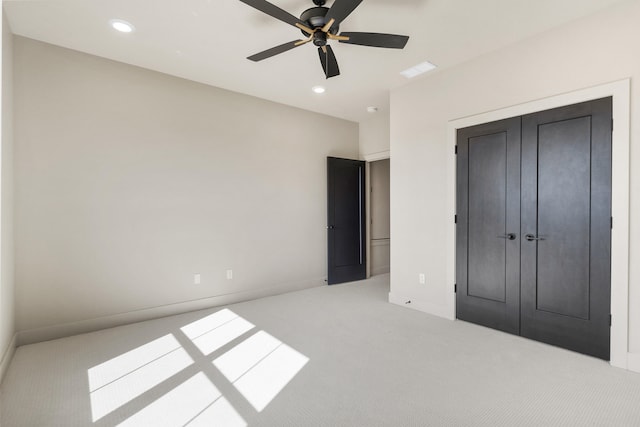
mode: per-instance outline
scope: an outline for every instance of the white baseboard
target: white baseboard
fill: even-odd
[[[0,385],[3,379],[15,352],[17,338],[17,334],[14,334],[6,349],[3,349],[4,351],[0,360]]]
[[[134,311],[74,322],[20,331],[16,335],[15,345],[19,346],[71,336],[123,325],[194,311],[256,299],[325,285],[324,278],[319,278],[299,282],[283,284],[269,288],[258,289],[217,296]]]
[[[394,304],[413,309],[450,320],[456,320],[450,314],[451,310],[447,307],[443,305],[437,305],[424,301],[416,300],[415,298],[403,296],[396,293],[390,292],[389,295],[389,302]]]
[[[634,372],[640,373],[640,353],[628,353],[627,364],[627,369]]]

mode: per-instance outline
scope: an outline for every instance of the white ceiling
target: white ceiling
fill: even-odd
[[[341,30],[390,33],[409,35],[410,39],[404,50],[371,48],[332,42],[342,75],[325,81],[315,46],[305,45],[258,63],[250,62],[246,57],[271,47],[302,37],[301,31],[235,0],[17,0],[3,2],[11,28],[15,34],[242,93],[358,122],[370,119],[365,107],[378,106],[381,114],[388,113],[390,89],[408,83],[398,72],[427,60],[439,65],[437,73],[457,64],[607,7],[620,0],[365,0],[341,25]],[[274,4],[296,16],[313,5],[312,0],[271,0]],[[136,31],[130,34],[117,33],[108,24],[109,19],[125,19],[135,25]],[[326,86],[328,91],[322,95],[311,93],[311,87],[319,84]]]

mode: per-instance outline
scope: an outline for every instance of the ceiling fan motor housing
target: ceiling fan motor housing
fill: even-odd
[[[306,10],[300,15],[300,20],[308,24],[311,29],[319,28],[323,27],[326,23],[325,17],[330,8],[323,7],[315,7]],[[339,30],[339,26],[336,22],[330,29],[329,32],[333,34],[337,34]],[[306,36],[309,35],[303,31],[302,33]],[[315,38],[314,41],[315,44]]]
[[[327,34],[321,31],[319,31],[313,34],[313,44],[320,47],[326,45],[327,43]]]

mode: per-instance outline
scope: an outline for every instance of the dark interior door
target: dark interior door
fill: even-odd
[[[611,163],[612,99],[606,98],[459,130],[458,135],[457,183],[457,236],[456,269],[457,285],[456,306],[458,318],[609,360],[610,353],[611,187]]]
[[[520,212],[520,117],[459,130],[457,138],[458,144],[457,171],[457,289],[456,302],[458,318],[515,334],[519,333],[520,290],[519,286]]]
[[[522,276],[521,335],[605,359],[609,359],[610,341],[610,262],[611,240],[611,98],[599,100],[524,116],[522,120]]]
[[[328,285],[365,279],[366,275],[365,224],[365,162],[355,160],[327,157],[328,190]]]

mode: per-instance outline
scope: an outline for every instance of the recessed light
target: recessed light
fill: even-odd
[[[313,92],[317,94],[321,94],[325,92],[326,91],[325,87],[321,86],[314,86],[312,89]]]
[[[369,113],[373,113],[371,114],[378,112],[378,107],[373,106],[369,106],[368,108],[367,106],[367,112]]]
[[[399,73],[408,78],[412,78],[437,68],[437,66],[427,61],[425,61],[410,68]]]
[[[111,26],[116,30],[120,32],[126,33],[130,33],[134,31],[135,27],[130,23],[126,21],[119,19],[114,19],[110,21],[109,21]]]

